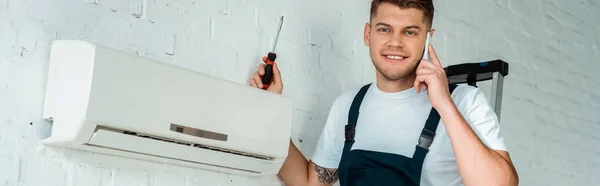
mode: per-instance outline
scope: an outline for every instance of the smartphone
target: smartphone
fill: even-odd
[[[427,32],[426,42],[425,45],[424,50],[423,59],[428,60],[430,60],[430,58],[428,54],[428,46],[430,42],[430,32]]]

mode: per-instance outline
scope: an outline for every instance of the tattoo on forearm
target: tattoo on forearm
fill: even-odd
[[[315,167],[314,169],[317,173],[319,182],[324,183],[331,184],[335,182],[338,178],[338,173],[337,169],[329,169],[315,165]]]

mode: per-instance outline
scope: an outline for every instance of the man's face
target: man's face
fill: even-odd
[[[407,9],[402,9],[392,4],[386,3],[382,3],[378,8],[376,15],[372,19],[370,24],[365,24],[365,45],[370,48],[370,56],[378,73],[388,80],[400,80],[414,73],[422,57],[424,50],[427,31],[427,26],[424,20],[424,15],[422,11],[413,8]]]

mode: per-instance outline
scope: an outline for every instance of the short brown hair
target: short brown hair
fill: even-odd
[[[370,19],[372,19],[377,13],[378,8],[380,4],[385,3],[390,3],[404,9],[405,8],[415,8],[420,10],[423,11],[424,15],[424,20],[429,27],[431,27],[433,21],[434,13],[434,6],[432,0],[373,0],[371,4],[370,15]]]

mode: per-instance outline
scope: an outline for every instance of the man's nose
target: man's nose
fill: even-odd
[[[388,43],[388,47],[403,47],[403,39],[399,33],[395,33],[391,35],[390,35]]]

